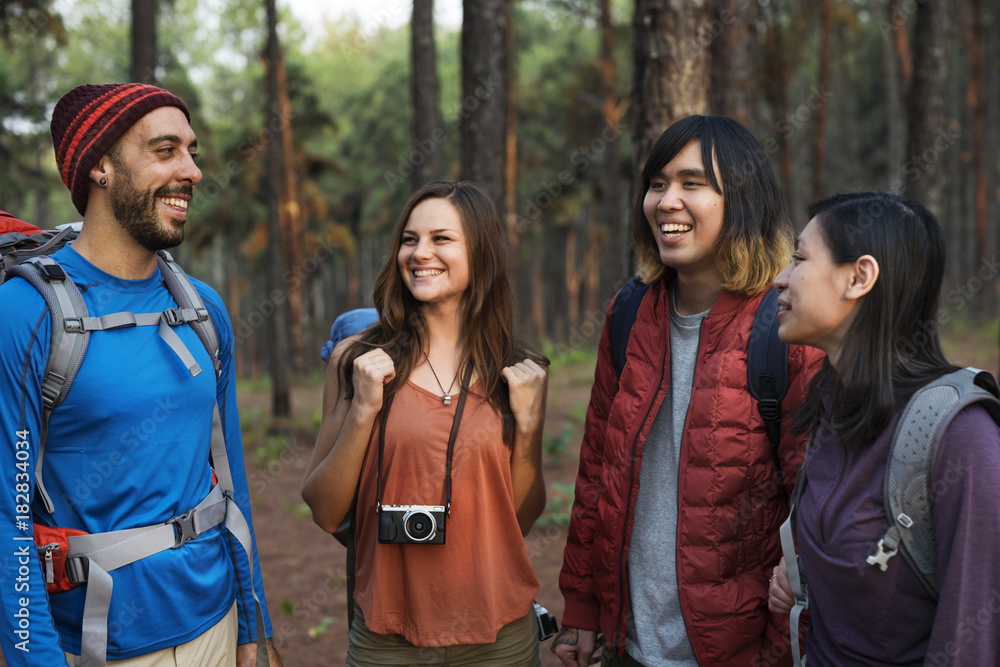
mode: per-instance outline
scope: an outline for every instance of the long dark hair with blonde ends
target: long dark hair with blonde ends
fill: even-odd
[[[637,253],[638,274],[646,285],[659,279],[668,269],[661,261],[657,244],[642,206],[652,179],[692,140],[700,139],[702,160],[711,186],[723,196],[724,208],[722,229],[716,242],[716,263],[722,276],[724,289],[748,296],[755,296],[768,290],[774,278],[790,262],[794,232],[785,210],[781,192],[766,153],[761,145],[743,125],[727,117],[694,115],[677,121],[661,134],[650,150],[633,200],[632,230]]]
[[[395,393],[424,358],[427,330],[420,302],[413,297],[403,280],[397,260],[405,229],[413,210],[422,202],[431,199],[444,199],[454,206],[460,217],[469,257],[469,284],[461,300],[460,308],[464,349],[460,367],[464,369],[470,362],[480,377],[484,399],[502,416],[504,442],[511,446],[513,442],[514,425],[507,386],[501,377],[502,369],[527,356],[540,363],[549,364],[545,357],[516,343],[514,334],[513,299],[507,272],[508,245],[496,209],[489,197],[471,182],[433,181],[416,190],[406,202],[394,229],[392,244],[375,282],[373,302],[379,313],[379,321],[361,333],[357,340],[348,345],[339,363],[348,399],[353,399],[353,362],[360,355],[375,348],[382,348],[395,364],[395,377],[384,388],[386,399]]]

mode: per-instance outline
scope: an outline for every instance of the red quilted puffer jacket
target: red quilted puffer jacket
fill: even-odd
[[[676,560],[682,610],[695,655],[702,666],[791,665],[786,616],[772,618],[767,608],[767,580],[781,556],[778,530],[788,511],[785,496],[777,489],[773,462],[765,427],[747,387],[746,360],[750,330],[762,295],[751,299],[724,290],[703,321],[691,400],[681,447]],[[663,279],[650,287],[639,308],[627,348],[627,362],[619,381],[614,369],[607,326],[603,332],[581,450],[575,500],[560,580],[565,599],[564,626],[601,631],[618,656],[623,652],[629,610],[628,587],[625,575],[639,483],[644,441],[665,397],[670,378],[668,290]],[[821,366],[823,354],[812,347],[790,346],[789,387],[781,411],[785,417],[803,400],[810,378]],[[784,420],[779,454],[789,495],[804,454],[806,435],[792,434]]]

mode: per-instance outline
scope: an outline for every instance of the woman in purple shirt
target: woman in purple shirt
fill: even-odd
[[[809,666],[873,665],[1000,666],[1000,430],[981,404],[968,406],[956,416],[944,434],[933,467],[930,504],[936,542],[939,597],[936,601],[903,557],[889,559],[885,571],[868,561],[888,527],[883,497],[890,442],[903,407],[916,390],[955,368],[943,356],[936,328],[966,304],[948,299],[949,306],[938,309],[945,257],[944,234],[930,211],[912,200],[887,193],[856,193],[829,197],[810,206],[811,219],[797,240],[793,261],[773,282],[779,292],[779,335],[785,342],[812,345],[825,351],[828,357],[796,419],[797,428],[816,428],[803,468],[808,479],[797,508],[796,535],[802,574],[808,582],[811,623],[805,642]],[[772,611],[787,613],[793,604],[784,560],[772,576],[769,605]]]

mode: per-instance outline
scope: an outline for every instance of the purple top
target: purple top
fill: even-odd
[[[797,544],[809,591],[812,619],[805,646],[810,667],[853,665],[914,665],[981,667],[1000,664],[1000,432],[984,408],[974,404],[956,415],[940,446],[932,478],[933,514],[937,547],[940,600],[935,604],[901,554],[890,559],[886,573],[866,562],[888,527],[883,502],[883,484],[891,437],[902,409],[901,403],[886,431],[866,450],[851,452],[823,422],[803,464],[808,477],[797,513]]]

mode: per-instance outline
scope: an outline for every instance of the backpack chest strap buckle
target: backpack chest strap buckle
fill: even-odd
[[[209,315],[207,309],[190,307],[188,308],[171,308],[163,311],[163,317],[169,326],[176,326],[187,323],[204,321],[208,319]]]
[[[195,517],[194,510],[190,510],[167,521],[167,524],[173,524],[176,531],[176,541],[172,548],[176,549],[182,546],[188,541],[196,537],[199,534],[195,527]]]

